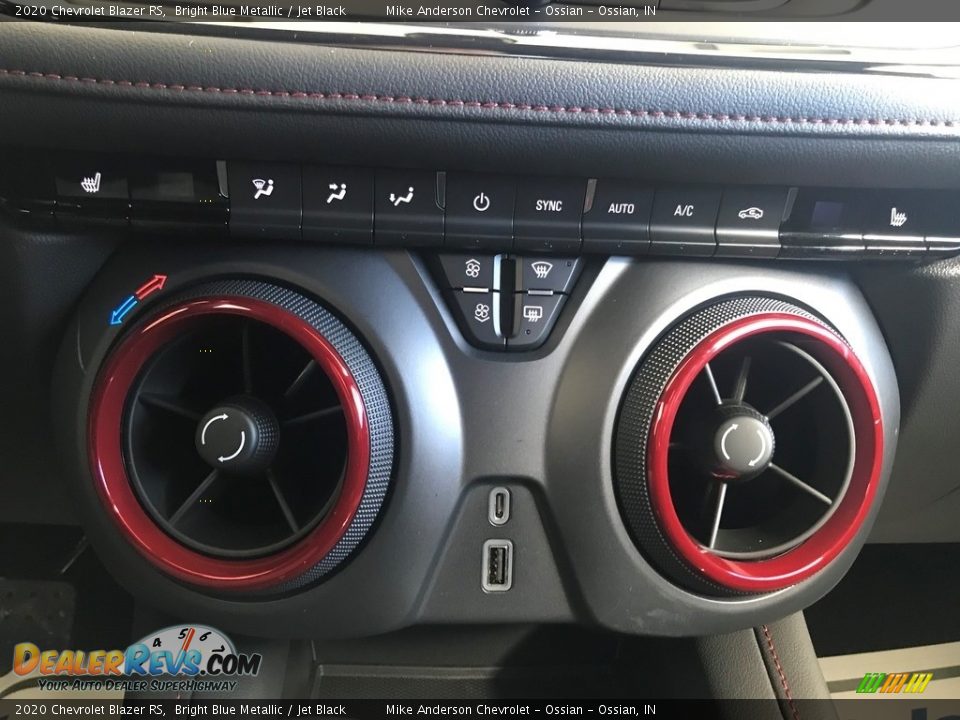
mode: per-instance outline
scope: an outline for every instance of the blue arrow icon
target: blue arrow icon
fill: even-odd
[[[118,307],[111,313],[110,325],[119,325],[123,322],[123,318],[130,312],[137,303],[135,296],[131,295]]]

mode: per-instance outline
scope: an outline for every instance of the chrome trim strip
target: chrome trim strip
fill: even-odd
[[[443,53],[553,57],[587,60],[678,62],[721,66],[762,63],[790,69],[805,65],[849,65],[852,70],[881,74],[901,74],[960,79],[960,45],[956,45],[956,28],[950,23],[912,23],[907,26],[892,23],[820,22],[766,23],[702,23],[660,22],[653,24],[618,22],[572,23],[505,23],[485,25],[448,23],[443,25],[365,22],[270,22],[258,21],[242,22],[197,20],[190,24],[254,31],[250,34],[296,32],[297,40],[338,45]],[[928,44],[922,48],[908,43],[918,38]]]

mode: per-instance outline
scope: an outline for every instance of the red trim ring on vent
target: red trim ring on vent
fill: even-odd
[[[366,412],[358,385],[341,356],[317,330],[293,314],[267,302],[249,298],[233,297],[193,300],[166,310],[131,333],[111,354],[94,388],[90,407],[88,445],[90,462],[97,492],[124,536],[155,566],[177,578],[193,584],[225,590],[256,590],[278,585],[302,575],[323,560],[345,534],[358,510],[366,485],[370,458],[370,439]],[[347,464],[340,493],[329,513],[312,532],[296,544],[274,555],[255,559],[229,560],[214,558],[184,547],[158,527],[141,505],[126,473],[122,449],[122,426],[129,390],[146,362],[200,316],[237,315],[266,323],[283,331],[307,349],[331,381],[342,405],[348,432]]]
[[[709,580],[725,588],[741,592],[768,592],[784,588],[810,577],[839,555],[854,537],[869,513],[878,486],[882,461],[883,434],[879,402],[867,371],[849,347],[833,332],[812,320],[784,313],[765,313],[740,319],[722,327],[700,342],[685,358],[668,382],[657,404],[650,433],[649,470],[648,476],[650,500],[659,525],[669,543],[685,562]],[[668,448],[678,409],[692,383],[707,363],[728,348],[748,338],[765,333],[790,333],[811,339],[817,358],[832,375],[843,392],[851,410],[856,440],[854,467],[849,487],[836,511],[818,531],[800,545],[776,557],[755,561],[728,559],[712,553],[689,534],[678,517],[670,492],[668,466]]]

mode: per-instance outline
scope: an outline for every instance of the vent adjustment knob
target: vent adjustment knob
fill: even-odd
[[[740,482],[750,480],[766,470],[772,459],[775,445],[773,431],[767,419],[760,413],[746,404],[729,405],[725,404],[718,408],[713,424],[715,429],[711,439],[709,470],[714,477],[729,482]]]
[[[265,403],[253,397],[235,398],[218,405],[201,418],[197,427],[195,439],[197,451],[206,463],[212,467],[236,475],[254,475],[264,471],[271,465],[279,445],[279,424],[275,415]]]

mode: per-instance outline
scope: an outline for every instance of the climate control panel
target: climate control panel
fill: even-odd
[[[66,226],[89,224],[124,226],[151,232],[194,230],[246,240],[295,241],[375,247],[439,248],[477,252],[631,255],[773,259],[918,259],[960,253],[960,209],[954,192],[933,190],[849,189],[822,187],[669,185],[636,179],[497,175],[426,169],[373,168],[251,161],[180,161],[175,159],[60,155],[49,162],[33,153],[5,151],[0,183],[0,209],[36,218],[53,217]]]

